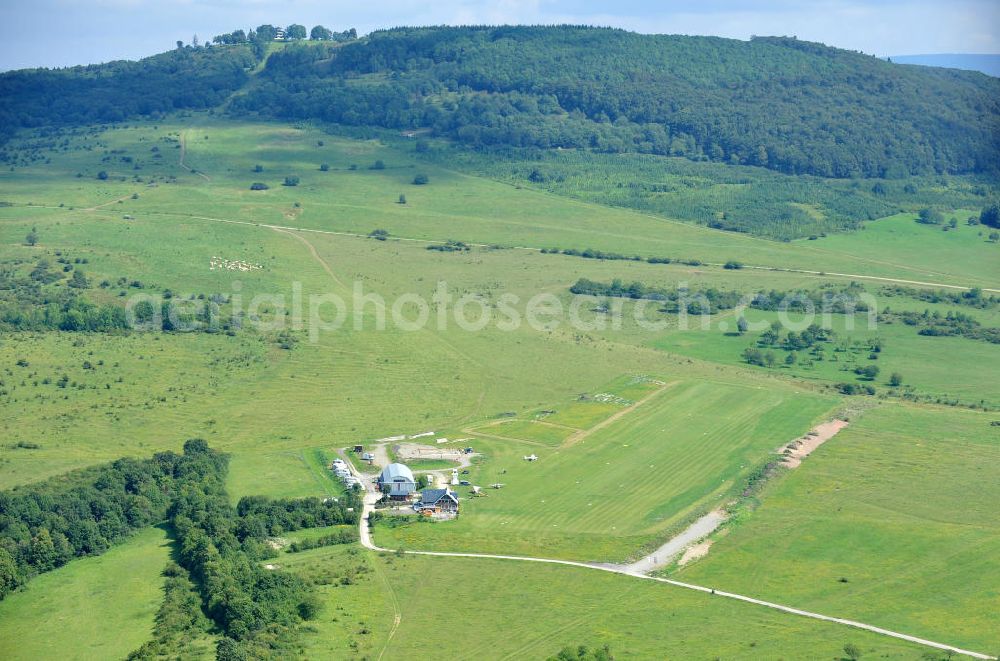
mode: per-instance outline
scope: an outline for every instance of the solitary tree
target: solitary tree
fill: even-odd
[[[80,289],[85,289],[90,287],[89,282],[84,273],[78,269],[73,272],[73,275],[68,286]]]
[[[893,387],[899,387],[903,382],[903,378],[901,374],[897,372],[893,372],[890,377],[889,381],[889,385]]]
[[[874,365],[868,365],[868,366],[856,368],[855,373],[867,380],[874,380],[878,375],[880,370],[878,366]]]
[[[320,165],[320,171],[327,172],[330,168],[329,164],[325,163],[324,163]]]
[[[286,176],[282,185],[291,187],[299,185],[300,180],[298,176]]]
[[[37,243],[39,238],[36,227],[32,227],[31,231],[26,235],[25,240],[25,245],[31,246],[35,246]]]
[[[848,643],[844,645],[843,650],[847,658],[852,661],[856,661],[861,658],[862,653],[858,646],[852,643]]]
[[[407,202],[406,198],[404,194],[400,194],[398,199],[398,203],[404,206]]]
[[[1000,228],[1000,204],[994,203],[982,209],[979,219],[979,222],[985,225],[995,228]]]
[[[426,174],[420,173],[415,176],[413,180],[413,185],[425,185],[429,183],[429,179]]]
[[[742,335],[746,333],[748,329],[749,325],[744,316],[740,316],[737,321],[737,329],[739,334]]]
[[[920,209],[917,222],[922,224],[937,225],[941,225],[944,219],[942,214],[935,210],[928,208]]]

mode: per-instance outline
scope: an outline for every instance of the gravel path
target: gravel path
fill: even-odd
[[[647,574],[653,571],[667,566],[690,546],[711,534],[727,519],[723,511],[715,510],[698,519],[681,533],[672,538],[648,555],[631,564],[618,566],[623,573],[642,574]]]

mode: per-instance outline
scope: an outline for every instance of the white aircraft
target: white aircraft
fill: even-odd
[[[532,454],[528,456],[524,456],[523,459],[530,462],[536,461],[539,457],[534,454]]]
[[[493,487],[492,488],[496,489],[500,489],[506,485],[503,483],[495,483],[489,486]]]

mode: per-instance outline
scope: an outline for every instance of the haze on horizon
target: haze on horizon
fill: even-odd
[[[950,4],[925,0],[819,0],[808,4],[791,0],[703,0],[699,2],[658,2],[651,0],[622,0],[612,3],[589,0],[441,0],[433,4],[408,0],[384,0],[376,5],[331,0],[93,0],[37,0],[31,3],[13,2],[0,4],[0,70],[39,67],[58,67],[144,57],[172,48],[178,39],[188,44],[195,34],[203,42],[218,34],[265,23],[282,26],[292,23],[321,24],[338,31],[355,26],[360,33],[401,25],[476,24],[583,24],[618,27],[645,33],[708,35],[745,39],[753,35],[787,35],[880,56],[935,53],[1000,53],[1000,4],[992,0],[956,0]]]

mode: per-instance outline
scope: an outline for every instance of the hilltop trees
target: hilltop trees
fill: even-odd
[[[242,44],[249,41],[247,34],[241,29],[233,32],[214,36],[211,42],[218,44]]]
[[[310,32],[310,39],[315,40],[331,40],[333,35],[332,31],[321,25],[317,25],[312,28]]]
[[[276,37],[277,33],[277,29],[275,26],[268,24],[264,24],[257,27],[255,32],[257,41],[264,42],[273,41]]]
[[[290,40],[297,40],[306,39],[307,35],[305,26],[298,24],[291,24],[286,29],[286,38]]]

